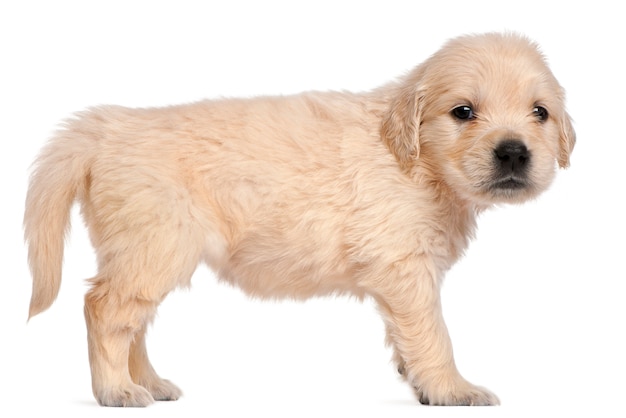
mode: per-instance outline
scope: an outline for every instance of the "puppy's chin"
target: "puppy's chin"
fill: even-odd
[[[492,205],[503,204],[519,204],[536,198],[550,186],[553,176],[547,172],[542,174],[538,180],[532,174],[528,176],[499,176],[489,175],[485,178],[479,180],[476,176],[469,178],[462,176],[456,176],[452,184],[448,183],[458,196],[478,207],[485,208]]]
[[[540,194],[541,190],[537,190],[536,187],[526,180],[517,179],[512,177],[507,179],[500,179],[491,183],[485,190],[483,195],[494,204],[501,203],[522,203],[536,197]]]
[[[544,191],[548,188],[551,182],[552,176],[545,177],[539,182],[527,177],[510,176],[494,179],[490,179],[479,186],[474,188],[476,192],[473,196],[477,204],[499,204],[504,203],[519,204],[536,198]]]

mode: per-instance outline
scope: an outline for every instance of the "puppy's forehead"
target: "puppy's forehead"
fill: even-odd
[[[550,100],[557,86],[556,81],[547,66],[544,58],[536,44],[521,36],[510,34],[489,34],[461,37],[450,41],[425,63],[423,71],[424,89],[440,96],[439,99],[464,100],[471,102],[483,102],[487,100],[528,101],[539,101]]]
[[[501,73],[506,73],[516,68],[523,73],[530,73],[534,71],[539,71],[546,67],[545,60],[537,45],[524,37],[511,34],[487,34],[471,36],[459,37],[448,42],[432,57],[434,61],[438,61],[443,64],[447,63],[450,70],[461,72],[465,69],[483,72],[487,74],[491,71]]]

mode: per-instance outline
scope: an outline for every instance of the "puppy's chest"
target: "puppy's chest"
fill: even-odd
[[[467,248],[471,239],[474,237],[476,226],[476,220],[473,211],[465,211],[449,218],[443,226],[443,233],[447,240],[448,254],[448,261],[450,264],[448,268],[462,256]]]
[[[445,271],[449,268],[463,255],[475,233],[476,223],[474,211],[463,208],[452,208],[449,206],[431,211],[419,221],[415,234],[418,251],[432,257],[440,268]]]

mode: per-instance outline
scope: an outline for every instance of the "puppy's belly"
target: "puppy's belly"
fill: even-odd
[[[304,299],[316,296],[338,293],[349,293],[359,297],[364,296],[354,285],[354,275],[350,273],[344,261],[332,247],[323,247],[299,246],[289,242],[282,245],[267,245],[270,243],[254,240],[248,240],[235,249],[228,260],[217,272],[219,278],[239,287],[247,294],[263,298],[279,298]]]
[[[328,276],[321,278],[313,273],[288,271],[281,271],[277,269],[251,264],[247,269],[243,269],[239,266],[230,266],[219,273],[220,278],[240,288],[248,295],[268,299],[295,299],[299,300],[335,293],[352,293],[346,284],[346,278],[342,276]]]

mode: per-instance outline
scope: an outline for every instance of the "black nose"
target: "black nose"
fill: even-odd
[[[523,174],[529,164],[530,158],[530,153],[524,143],[518,140],[504,140],[496,148],[494,152],[502,174]]]

